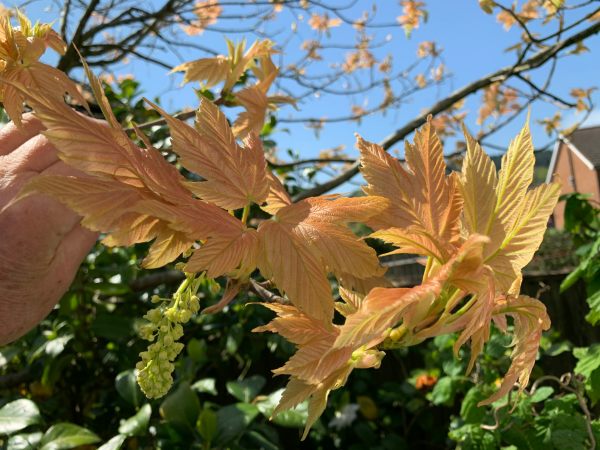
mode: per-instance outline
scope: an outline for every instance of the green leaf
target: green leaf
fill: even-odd
[[[143,395],[137,383],[134,370],[128,370],[118,374],[115,380],[115,386],[117,391],[123,399],[137,408],[140,405]]]
[[[34,432],[36,433],[20,434],[11,436],[8,440],[6,446],[6,450],[36,450],[41,439],[43,432]]]
[[[591,374],[586,381],[586,391],[592,401],[592,405],[595,405],[600,399],[600,369],[595,369]]]
[[[284,427],[299,428],[304,426],[308,417],[308,401],[304,401],[293,409],[283,411],[275,416],[274,416],[272,421],[276,424]],[[271,394],[263,400],[256,403],[257,408],[266,418],[270,418],[274,410],[278,404],[285,389],[279,389]]]
[[[91,325],[91,330],[96,336],[115,341],[119,341],[128,338],[132,333],[134,329],[133,324],[133,318],[107,313],[100,313],[95,318]]]
[[[459,428],[452,430],[448,433],[448,436],[459,443],[458,447],[462,450],[497,450],[498,447],[496,441],[492,432],[482,429],[479,424],[467,424]]]
[[[85,428],[69,423],[60,423],[54,425],[47,430],[40,443],[40,450],[65,450],[88,444],[92,444],[100,441],[101,439],[91,431]]]
[[[196,394],[187,382],[182,382],[174,392],[170,394],[160,406],[160,412],[162,417],[168,422],[178,427],[186,429],[194,429],[200,413],[200,404]]]
[[[205,341],[193,338],[187,343],[187,352],[190,358],[196,363],[201,365],[205,363],[208,359],[207,352],[207,345]]]
[[[587,321],[593,325],[599,324],[600,320],[600,289],[587,298],[587,302],[590,308],[590,312],[585,317]]]
[[[443,377],[438,380],[429,396],[430,401],[435,405],[446,405],[450,406],[453,402],[456,391],[457,384],[455,379],[452,377]]]
[[[257,406],[245,403],[237,403],[237,404],[227,406],[218,410],[217,415],[218,431],[215,443],[221,446],[230,442],[243,433],[249,425],[259,413]]]
[[[581,415],[576,415],[560,413],[552,417],[552,421],[547,430],[547,434],[555,449],[580,449],[589,448],[586,444],[588,437],[585,425],[585,421]]]
[[[226,384],[227,391],[238,400],[248,403],[253,400],[264,386],[267,380],[262,376],[258,375],[254,375],[241,381],[231,381]]]
[[[466,423],[480,423],[486,414],[486,408],[477,406],[480,401],[484,400],[487,396],[482,391],[479,386],[473,386],[467,393],[464,398],[461,406],[460,415]]]
[[[27,399],[20,399],[9,403],[0,408],[0,434],[11,434],[17,431],[19,431],[31,425],[40,423],[42,419],[38,408],[35,403]]]
[[[244,336],[244,331],[240,325],[236,324],[230,328],[229,332],[226,339],[225,348],[228,353],[232,355],[236,354]]]
[[[122,422],[118,430],[120,434],[128,436],[143,435],[147,431],[152,411],[150,404],[145,404],[135,415],[126,420]]]
[[[533,403],[538,403],[543,401],[550,397],[554,392],[553,388],[549,386],[545,386],[538,388],[529,398],[529,400]]]
[[[208,393],[213,395],[217,395],[216,384],[214,378],[206,378],[197,381],[191,385],[192,389],[199,393]]]
[[[262,450],[279,450],[283,447],[276,445],[270,441],[263,435],[257,431],[252,430],[247,433],[247,438],[254,444],[254,448],[259,448]]]
[[[574,348],[573,354],[578,361],[578,362],[574,370],[575,372],[585,376],[586,378],[590,376],[593,371],[600,367],[600,344],[595,344],[591,346],[583,348]]]
[[[203,440],[209,444],[213,441],[217,434],[218,430],[218,421],[217,414],[211,410],[205,407],[201,413],[196,424],[196,428]]]
[[[583,275],[585,271],[585,261],[584,261],[579,265],[570,273],[569,273],[561,283],[560,288],[560,293],[564,292],[576,283]]]
[[[52,357],[56,357],[61,354],[64,350],[69,341],[74,337],[71,333],[66,335],[60,336],[52,338],[44,342],[36,349],[32,353],[29,357],[30,362],[46,354]]]
[[[544,351],[544,354],[550,356],[556,356],[561,354],[567,351],[570,351],[572,346],[570,342],[568,341],[561,341],[557,343],[553,343],[548,349]]]
[[[127,438],[128,437],[120,434],[119,434],[110,439],[110,440],[97,449],[99,450],[119,450]]]

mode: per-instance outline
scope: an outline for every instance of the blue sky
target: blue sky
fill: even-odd
[[[274,138],[278,143],[283,158],[286,148],[292,148],[304,157],[314,157],[321,150],[342,144],[354,156],[354,132],[358,132],[367,140],[380,141],[437,100],[446,96],[450,92],[488,73],[515,62],[513,54],[503,50],[518,41],[520,34],[516,27],[506,33],[494,16],[483,13],[475,0],[460,1],[429,0],[429,21],[413,33],[410,39],[406,38],[402,29],[384,30],[374,39],[385,39],[390,32],[389,43],[381,54],[392,53],[397,66],[409,63],[415,59],[415,51],[419,41],[434,40],[443,48],[444,63],[453,77],[443,86],[432,89],[384,115],[378,114],[363,119],[360,124],[353,122],[327,125],[318,137],[302,124],[284,124],[288,131],[277,133]],[[197,102],[191,86],[180,87],[181,75],[168,75],[166,70],[134,59],[128,64],[120,64],[115,72],[123,74],[131,73],[142,82],[147,97],[159,96],[164,107],[171,112],[186,106],[196,106]],[[571,88],[595,86],[600,80],[600,37],[596,36],[585,41],[590,52],[566,59],[559,64],[552,86],[553,92],[567,97]],[[287,106],[280,111],[280,117],[302,116],[332,117],[349,113],[352,104],[377,105],[376,96],[367,99],[323,96],[319,98],[313,97],[299,104],[300,113]],[[58,19],[57,5],[47,2],[35,2],[26,7],[26,13],[34,20],[50,21]],[[377,16],[389,23],[401,14],[401,7],[396,0],[377,1]],[[298,35],[289,42],[285,56],[296,57],[301,54],[302,35],[308,35],[310,30],[305,19],[298,23]],[[216,32],[207,32],[194,38],[199,44],[225,51],[224,34]],[[525,121],[523,116],[493,137],[493,143],[505,146]],[[465,122],[470,129],[478,130],[476,122],[480,93],[468,98],[466,105],[468,112]],[[354,43],[354,31],[349,25],[332,29],[332,42]],[[558,110],[555,106],[538,103],[530,111],[533,120],[551,116]],[[550,140],[540,127],[533,123],[534,144],[541,146]],[[283,14],[269,25],[274,29],[288,30],[292,19]],[[159,53],[166,63],[176,65],[183,61],[170,53]],[[201,57],[197,52],[181,50],[182,60],[191,60]],[[354,16],[374,2],[365,0],[359,1]],[[600,124],[600,109],[590,116],[589,124]],[[573,113],[565,113],[564,125],[578,119]],[[596,100],[600,100],[600,95],[595,95]]]

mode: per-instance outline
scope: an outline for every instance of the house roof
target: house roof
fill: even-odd
[[[568,138],[568,140],[594,168],[600,168],[600,126],[594,126],[596,127],[581,128],[573,132]]]
[[[547,175],[546,182],[552,182],[561,142],[567,146],[591,169],[596,169],[600,168],[600,126],[594,126],[575,130],[572,134],[567,137],[560,135],[554,147]]]

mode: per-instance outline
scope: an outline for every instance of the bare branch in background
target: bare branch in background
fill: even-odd
[[[522,62],[517,66],[508,66],[471,83],[456,91],[433,106],[383,140],[380,144],[383,148],[388,149],[393,145],[402,140],[417,128],[423,125],[429,115],[435,115],[446,110],[458,101],[496,82],[503,81],[515,76],[539,67],[563,50],[568,48],[600,32],[600,23],[594,23],[583,30],[559,42],[544,50],[540,51],[530,58]],[[335,178],[299,194],[294,200],[299,200],[325,193],[348,181],[358,173],[359,163],[355,162],[349,169]]]

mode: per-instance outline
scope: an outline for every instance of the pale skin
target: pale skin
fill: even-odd
[[[4,209],[14,198],[26,182],[34,177],[46,175],[82,175],[58,159],[56,150],[41,133],[43,125],[31,115],[24,115],[22,128],[17,128],[12,122],[0,129],[0,282],[0,346],[13,341],[24,335],[46,317],[70,286],[81,263],[96,240],[97,235],[81,227],[79,216],[50,197],[41,195],[33,195]]]

